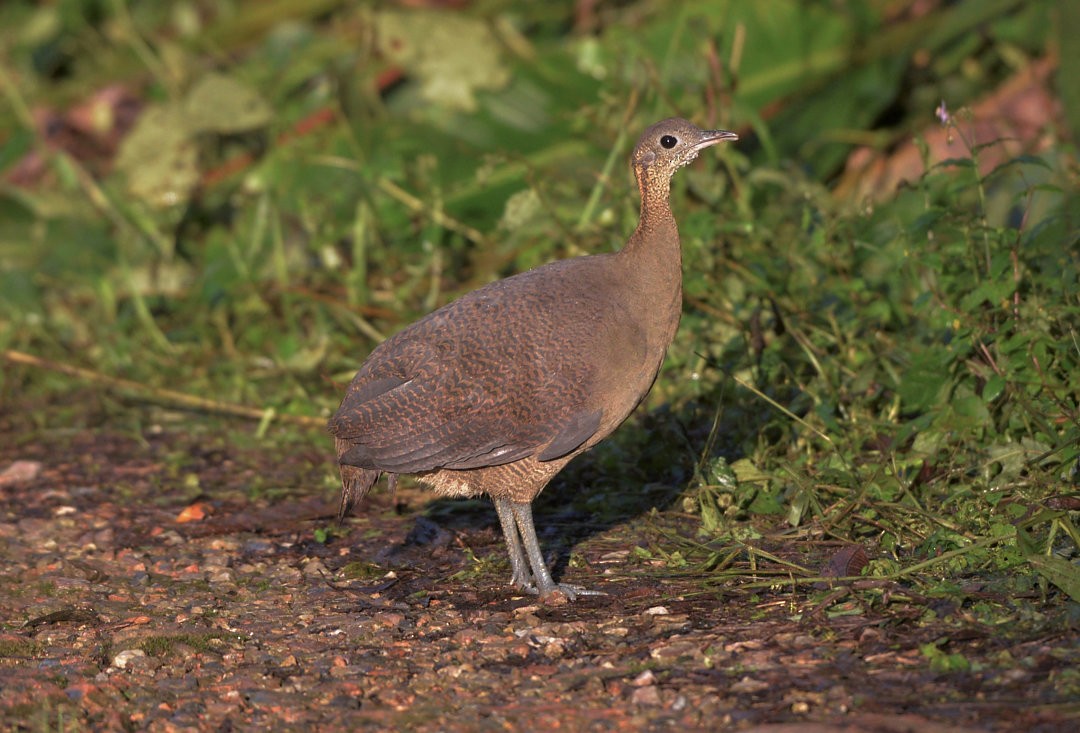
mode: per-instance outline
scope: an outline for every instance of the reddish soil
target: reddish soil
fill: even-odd
[[[558,512],[558,491],[537,503],[545,547],[559,547],[561,534],[579,537],[562,579],[608,592],[569,604],[543,604],[504,585],[508,570],[493,511],[476,503],[427,502],[427,495],[406,486],[394,500],[381,490],[339,529],[335,524],[329,444],[263,447],[248,434],[214,439],[179,431],[128,435],[98,430],[28,434],[0,424],[0,540],[4,564],[0,594],[0,722],[4,730],[527,730],[1016,731],[1074,731],[1080,714],[1076,607],[1054,595],[1035,616],[1018,610],[1006,624],[981,624],[964,600],[924,598],[911,588],[867,579],[862,585],[806,590],[783,584],[760,591],[712,581],[700,571],[677,574],[633,551],[658,523],[691,532],[677,515],[642,516],[600,530]],[[787,548],[811,563],[805,548]]]

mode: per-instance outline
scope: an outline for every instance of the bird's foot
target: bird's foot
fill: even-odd
[[[531,574],[528,570],[523,570],[519,568],[515,568],[510,581],[511,586],[526,592],[536,593],[536,587]]]
[[[572,601],[576,600],[578,596],[604,596],[609,594],[602,591],[591,590],[581,586],[563,583],[556,583],[551,587],[542,591],[535,584],[531,583],[516,586],[521,590],[532,595],[538,595],[541,600],[554,600],[557,596],[562,596],[568,601]]]

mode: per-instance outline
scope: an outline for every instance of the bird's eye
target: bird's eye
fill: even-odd
[[[671,149],[676,145],[678,141],[674,136],[670,135],[665,135],[661,137],[660,142],[661,146],[667,149]]]

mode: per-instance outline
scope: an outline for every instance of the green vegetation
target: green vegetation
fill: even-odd
[[[73,733],[88,729],[81,721],[77,707],[67,700],[58,697],[44,700],[34,705],[17,706],[8,710],[14,719],[23,721],[19,727],[11,726],[6,730],[15,731],[31,731],[35,733]]]
[[[1006,592],[1059,591],[1080,602],[1076,497],[1080,468],[1080,185],[1066,124],[1080,127],[1080,101],[1062,90],[1063,112],[1037,122],[1044,145],[1030,153],[1014,127],[978,127],[1016,76],[1059,57],[1058,79],[1078,78],[1077,41],[1065,32],[1073,4],[1008,0],[943,4],[921,17],[887,16],[894,3],[741,2],[623,3],[575,20],[573,3],[484,2],[464,11],[394,10],[336,2],[215,3],[5,2],[0,29],[0,165],[8,177],[0,192],[0,401],[19,407],[16,425],[38,439],[62,428],[106,424],[137,432],[163,415],[122,397],[251,417],[250,441],[325,443],[319,424],[336,404],[346,381],[378,339],[473,286],[556,258],[617,248],[635,223],[638,203],[625,160],[638,130],[672,113],[741,132],[742,142],[703,157],[676,178],[675,206],[684,238],[687,303],[683,325],[647,409],[652,411],[594,454],[580,507],[595,512],[650,502],[692,511],[701,529],[693,540],[672,533],[633,556],[740,578],[749,574],[745,550],[764,529],[865,543],[874,550],[866,572],[928,586],[977,576]],[[910,140],[917,165],[905,184],[861,186],[844,166],[858,146],[891,171]],[[144,110],[130,135],[114,133],[126,107],[108,101],[121,93]],[[753,572],[802,573],[752,547]],[[967,664],[930,644],[923,651],[945,672]],[[1045,73],[1030,88],[1056,95]],[[46,142],[39,121],[51,114],[53,137]],[[198,430],[198,414],[177,423],[180,427]]]
[[[228,644],[229,640],[236,641],[236,635],[230,636],[220,632],[209,632],[197,634],[191,633],[149,636],[139,640],[138,647],[148,655],[154,657],[169,657],[177,654],[184,655],[189,655],[193,653],[220,652],[222,648]]]
[[[0,657],[6,658],[31,657],[39,653],[41,649],[41,644],[30,640],[14,639],[5,639],[0,641]]]

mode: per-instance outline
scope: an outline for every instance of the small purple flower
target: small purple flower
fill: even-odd
[[[935,114],[943,126],[948,125],[951,121],[951,116],[946,105],[946,103],[943,99],[940,104],[935,110]]]

